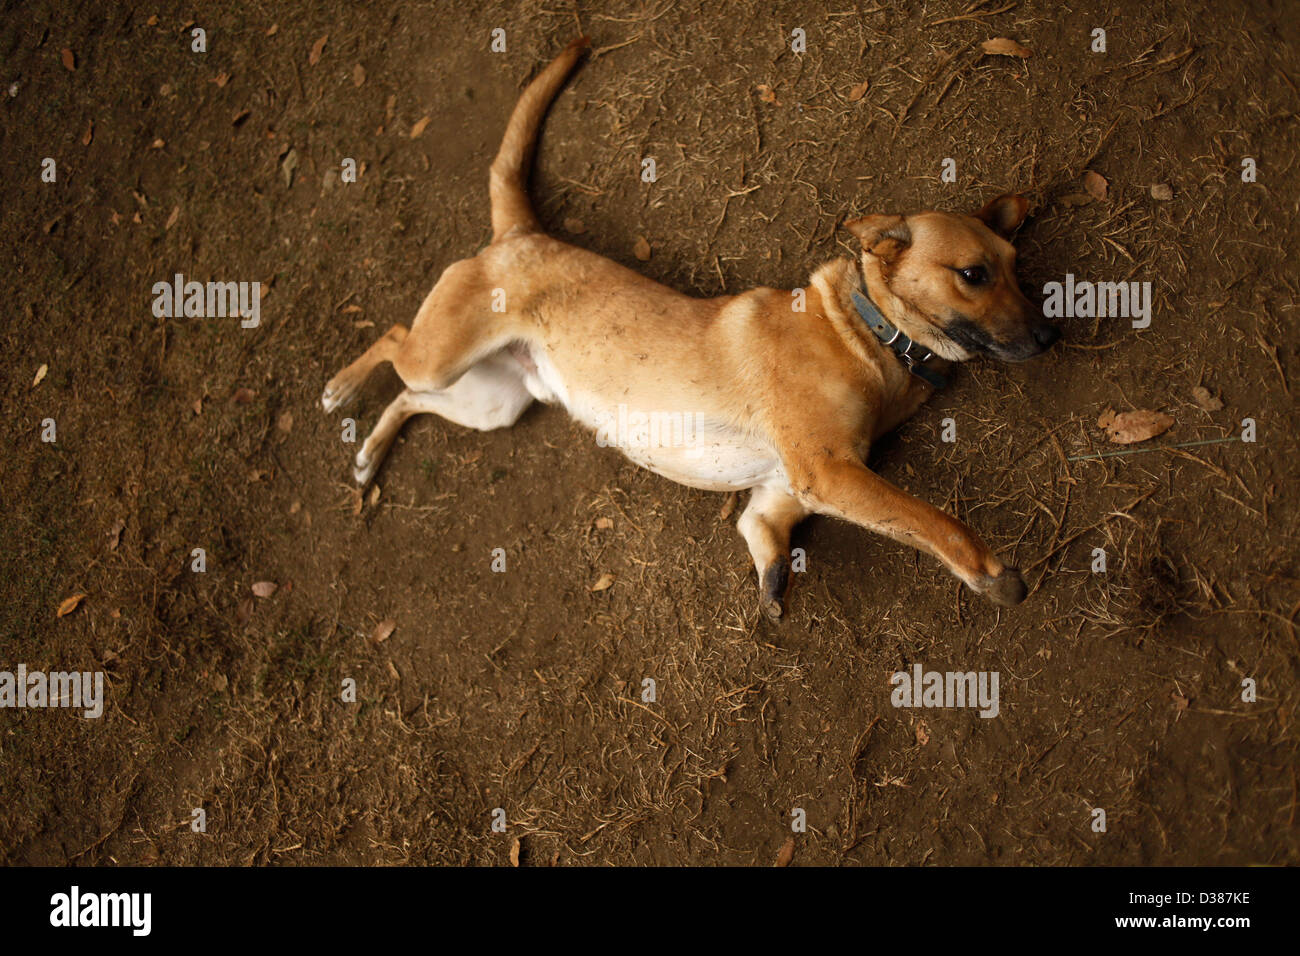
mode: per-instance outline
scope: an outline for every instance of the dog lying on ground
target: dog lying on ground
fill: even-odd
[[[1028,204],[1020,195],[1001,195],[970,216],[927,211],[916,215],[869,215],[843,224],[862,244],[858,261],[839,259],[817,268],[806,285],[802,312],[793,292],[761,287],[738,295],[699,299],[678,293],[607,259],[545,235],[530,203],[525,183],[543,116],[588,42],[579,37],[532,81],[517,103],[490,171],[492,243],[476,256],[448,266],[422,304],[410,329],[396,324],[360,357],[329,382],[321,399],[327,413],[346,405],[378,364],[390,361],[406,388],[387,408],[356,456],[355,479],[368,484],[407,418],[428,411],[467,427],[485,430],[512,426],[534,400],[560,404],[588,427],[602,427],[627,409],[692,416],[690,442],[623,441],[620,449],[636,463],[681,484],[709,490],[753,492],[737,524],[757,568],[761,608],[779,618],[790,571],[790,534],[797,523],[812,512],[842,518],[932,554],[971,588],[1001,605],[1017,605],[1027,594],[1020,572],[1003,564],[966,525],[882,479],[863,465],[871,443],[911,416],[942,382],[947,366],[982,354],[1017,362],[1041,353],[1060,336],[1020,292],[1014,273],[1015,250],[1008,240],[1026,216]]]

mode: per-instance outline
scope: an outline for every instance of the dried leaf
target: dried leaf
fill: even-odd
[[[607,517],[598,517],[595,522],[595,528],[599,530],[609,530],[613,528],[614,524],[613,520]]]
[[[63,48],[61,52],[62,63],[68,71],[76,71],[76,59],[74,53],[68,48]]]
[[[281,175],[287,189],[291,188],[295,170],[296,170],[299,164],[299,157],[296,149],[290,148],[281,163]]]
[[[151,143],[151,148],[156,149],[162,149],[165,145],[165,141],[161,138],[157,138]]]
[[[47,374],[48,370],[48,365],[43,363],[39,367],[36,373],[31,387],[36,387],[43,381]]]
[[[792,862],[795,848],[795,841],[793,836],[789,836],[779,851],[774,865],[777,867],[787,867]]]
[[[514,868],[519,866],[521,843],[520,838],[516,837],[512,841],[509,851],[509,861]]]
[[[277,428],[282,432],[286,433],[290,432],[293,426],[293,415],[290,410],[286,410],[279,417],[277,421]]]
[[[651,258],[652,252],[650,244],[643,236],[639,236],[633,250],[637,259],[641,261],[647,261]]]
[[[278,587],[275,582],[267,581],[261,581],[253,584],[251,588],[253,594],[260,598],[269,598],[275,593]]]
[[[109,551],[116,550],[119,545],[121,534],[125,527],[125,521],[119,518],[112,526],[107,534],[109,541]]]
[[[359,87],[363,85],[366,79],[366,71],[362,65],[358,63],[354,66],[353,75],[353,82],[355,87]]]
[[[273,36],[278,32],[279,28],[278,23],[274,24],[266,31],[265,36],[269,37]]]
[[[381,495],[381,487],[377,484],[372,487],[369,497],[369,505],[373,508],[378,505]]]
[[[85,131],[81,139],[83,146],[88,146],[92,142],[94,134],[94,122],[93,119],[89,121]]]
[[[234,402],[238,404],[248,404],[252,401],[256,394],[254,390],[244,387],[240,387],[234,392],[232,397]]]
[[[253,612],[254,604],[253,599],[251,597],[241,600],[236,609],[236,621],[241,624],[246,623],[250,620]]]
[[[213,78],[212,82],[216,84],[218,88],[223,88],[229,82],[230,76],[229,74],[223,71]]]
[[[614,582],[614,575],[607,573],[603,573],[591,587],[589,591],[596,592],[600,592],[609,589]]]
[[[360,515],[364,507],[364,499],[362,491],[359,489],[352,489],[351,493],[353,501],[353,505],[352,512],[354,516]]]
[[[1172,187],[1165,183],[1152,184],[1150,188],[1152,198],[1161,201],[1171,201],[1173,197]]]
[[[231,125],[237,127],[243,123],[251,114],[251,109],[245,108],[239,111],[233,116]]]
[[[418,138],[427,128],[431,121],[431,117],[425,116],[416,122],[413,126],[409,134],[411,139]]]
[[[1167,414],[1150,410],[1138,410],[1117,414],[1108,408],[1098,419],[1097,425],[1105,430],[1110,441],[1119,444],[1134,444],[1160,435],[1174,424],[1174,419]]]
[[[1098,200],[1106,200],[1108,197],[1108,181],[1099,174],[1090,170],[1083,173],[1083,184],[1085,189],[1089,195]]]
[[[371,636],[371,643],[376,646],[386,641],[394,631],[396,627],[395,619],[387,618],[378,623]]]
[[[319,38],[313,45],[310,51],[308,61],[310,66],[318,63],[328,40],[328,33]]]
[[[849,102],[855,102],[860,101],[869,89],[869,80],[865,80],[851,88],[848,95]]]
[[[774,90],[768,84],[760,84],[757,88],[758,94],[761,101],[776,105],[780,105]]]
[[[84,593],[78,593],[67,598],[62,601],[59,606],[56,613],[56,618],[61,618],[73,612],[80,604],[86,596]]]
[[[179,205],[176,205],[171,212],[165,224],[165,231],[169,231],[175,224],[178,220],[180,212]]]
[[[1206,411],[1214,411],[1221,410],[1224,406],[1223,401],[1217,397],[1207,388],[1203,386],[1198,386],[1192,389],[1192,397],[1194,402],[1202,409]]]
[[[930,737],[926,723],[923,721],[918,721],[915,730],[915,738],[918,746],[924,747],[929,743]]]
[[[1032,51],[1014,40],[1007,38],[993,38],[982,42],[981,48],[986,54],[1012,56],[1026,59],[1032,55]]]

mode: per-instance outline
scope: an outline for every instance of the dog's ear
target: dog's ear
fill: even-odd
[[[1001,237],[1009,238],[1023,222],[1029,209],[1029,203],[1023,196],[1016,194],[1003,194],[990,201],[973,215]]]
[[[870,254],[887,262],[892,261],[911,244],[912,238],[911,230],[903,216],[878,214],[850,220],[844,223],[844,227],[859,239],[864,250]]]

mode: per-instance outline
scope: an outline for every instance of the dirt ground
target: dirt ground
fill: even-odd
[[[105,671],[108,710],[96,721],[62,710],[0,711],[0,860],[10,864],[505,864],[666,864],[772,864],[791,835],[792,809],[807,813],[793,864],[1229,864],[1297,862],[1297,411],[1297,21],[1284,4],[1076,4],[1025,2],[781,3],[224,3],[203,14],[164,0],[154,5],[7,3],[2,26],[5,452],[0,461],[0,668]],[[1060,346],[1021,366],[976,360],[870,457],[880,474],[964,519],[1027,577],[1032,593],[1021,607],[1002,611],[960,587],[936,561],[850,525],[814,517],[795,533],[808,556],[779,624],[760,616],[752,565],[722,496],[684,488],[635,467],[553,408],[533,407],[513,429],[481,435],[428,415],[411,421],[378,477],[379,497],[357,498],[338,419],[318,407],[323,384],[394,322],[407,323],[442,269],[488,242],[487,168],[521,85],[580,29],[596,48],[551,111],[531,187],[549,230],[693,295],[801,286],[818,263],[852,253],[846,215],[975,208],[1002,190],[1024,191],[1033,210],[1017,241],[1022,283],[1032,291],[1065,277],[1153,283],[1153,322],[1067,317]],[[891,707],[891,674],[913,666],[1001,674],[1001,713]],[[153,284],[179,273],[198,280],[262,281],[261,323],[153,316]],[[1175,424],[1131,456],[1069,460],[1114,449],[1096,423],[1106,409],[1165,411]],[[385,370],[350,411],[364,436],[400,384]],[[1030,48],[1029,58],[984,54],[981,41],[1005,36]],[[1152,449],[1238,435],[1250,417],[1259,440]],[[641,183],[641,157],[656,157],[658,182]],[[1087,191],[1088,170],[1108,181],[1105,199]],[[343,158],[357,160],[358,181],[340,181]],[[1257,182],[1242,182],[1242,158],[1257,160]]]

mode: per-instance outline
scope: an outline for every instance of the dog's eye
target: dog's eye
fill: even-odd
[[[988,280],[988,273],[984,266],[973,266],[967,268],[956,270],[963,280],[970,285],[976,286],[985,284]]]

